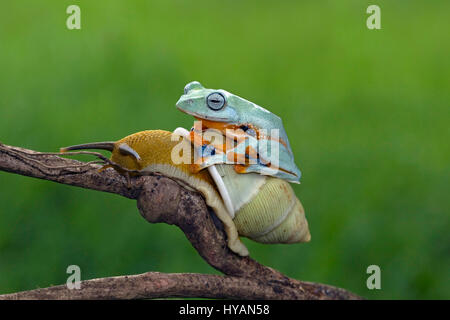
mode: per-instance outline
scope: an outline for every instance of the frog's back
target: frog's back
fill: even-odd
[[[246,105],[242,110],[244,110],[240,115],[241,123],[239,125],[251,124],[256,127],[260,130],[265,130],[265,134],[269,137],[272,137],[276,133],[271,130],[278,130],[277,134],[279,138],[284,143],[286,148],[288,152],[292,154],[292,150],[281,118],[268,110],[262,107],[244,99],[240,97]]]
[[[240,98],[241,99],[240,103],[246,106],[240,109],[244,111],[240,115],[241,123],[238,125],[244,125],[250,123],[259,130],[259,136],[268,140],[267,143],[269,144],[275,140],[279,141],[278,160],[277,162],[278,166],[284,170],[279,172],[279,176],[293,182],[298,182],[301,176],[301,173],[295,163],[293,153],[281,118],[268,110],[247,100]],[[248,168],[248,172],[258,172],[260,169],[259,165]],[[271,146],[267,145],[267,147],[271,150]],[[276,134],[278,139],[274,139]],[[292,179],[293,175],[297,178]]]

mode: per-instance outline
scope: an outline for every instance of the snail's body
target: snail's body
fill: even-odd
[[[207,205],[212,208],[217,216],[223,223],[228,239],[228,245],[232,251],[244,256],[249,254],[244,244],[240,241],[238,235],[244,236],[258,242],[267,243],[284,243],[305,242],[309,241],[310,237],[308,226],[302,206],[288,182],[279,178],[264,176],[255,173],[237,174],[230,165],[216,165],[222,176],[227,178],[227,185],[234,184],[235,192],[233,199],[241,200],[235,207],[234,220],[229,214],[214,179],[207,170],[192,172],[191,167],[188,163],[175,163],[172,159],[172,152],[175,147],[185,150],[192,148],[189,141],[183,138],[173,139],[171,132],[160,130],[150,130],[136,133],[128,136],[116,142],[87,144],[64,148],[62,151],[99,148],[111,151],[111,161],[125,169],[135,171],[139,174],[160,173],[177,181],[201,193],[205,199]]]

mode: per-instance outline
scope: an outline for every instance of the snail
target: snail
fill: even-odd
[[[298,182],[300,172],[295,165],[287,138],[281,124],[282,133],[276,139],[276,143],[282,144],[280,155],[287,158],[280,160],[276,168],[260,163],[229,164],[217,157],[208,162],[211,157],[216,155],[216,144],[197,144],[193,142],[194,133],[183,128],[178,128],[173,132],[161,130],[149,130],[136,133],[114,142],[89,143],[62,148],[61,152],[84,149],[102,149],[111,151],[110,160],[117,165],[116,169],[124,168],[141,174],[158,173],[173,179],[189,189],[199,192],[204,198],[206,203],[221,221],[227,236],[228,247],[234,252],[245,257],[250,253],[239,237],[240,235],[261,243],[287,243],[308,242],[310,238],[309,228],[302,205],[296,196],[289,182]],[[203,114],[196,112],[195,116],[199,119],[205,119],[208,127],[222,134],[218,128],[228,125],[241,127],[245,125],[248,129],[237,134],[246,141],[253,138],[253,142],[257,144],[259,139],[272,140],[272,136],[259,136],[260,127],[247,121],[232,123],[214,116],[208,112]],[[225,107],[233,107],[233,98],[226,102],[220,98],[238,97],[222,90],[220,96],[213,96],[217,91],[205,89],[196,81],[186,86],[185,93],[177,104],[178,109],[183,109],[183,102],[193,98],[186,97],[194,88],[207,92],[196,92],[197,99],[203,93],[204,103],[213,106],[217,110],[221,110]],[[229,150],[238,151],[234,146],[230,148],[224,147],[221,154],[226,156]],[[200,166],[196,161],[195,157],[200,154]],[[265,111],[261,114],[271,113],[261,107],[251,104]],[[205,157],[205,149],[209,149]]]

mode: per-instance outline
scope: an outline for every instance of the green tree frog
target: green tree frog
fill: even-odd
[[[252,172],[281,178],[294,183],[299,183],[301,173],[294,161],[294,157],[281,118],[269,111],[249,101],[222,89],[205,89],[197,80],[187,84],[184,89],[184,93],[176,104],[178,109],[193,116],[201,122],[191,130],[191,140],[201,155],[201,160],[193,171],[197,171],[216,164],[234,164],[235,171],[239,173],[248,173]],[[204,135],[207,130],[220,133],[214,137],[214,143]],[[225,137],[226,142],[220,141],[220,136]],[[198,138],[199,134],[204,136]]]

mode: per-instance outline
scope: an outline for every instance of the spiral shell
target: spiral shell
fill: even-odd
[[[232,202],[238,204],[234,209],[234,215],[233,220],[239,235],[249,238],[257,242],[266,243],[287,243],[308,242],[310,238],[309,230],[303,207],[298,199],[289,183],[285,180],[268,176],[262,176],[254,173],[242,174],[237,174],[231,165],[216,165],[217,170],[220,172],[221,182],[213,175],[216,184],[224,184],[227,190],[232,190],[235,192],[228,192]]]

